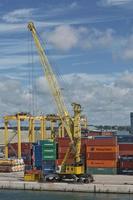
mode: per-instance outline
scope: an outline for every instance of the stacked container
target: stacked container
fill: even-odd
[[[42,167],[42,146],[38,144],[34,144],[33,147],[33,153],[32,160],[33,158],[32,162],[33,160],[33,166],[37,169],[39,170],[40,169],[41,171]]]
[[[55,172],[55,168],[56,154],[56,143],[52,140],[43,140],[38,143],[41,145],[42,149],[42,173],[44,174],[53,173]]]
[[[133,174],[133,136],[128,135],[130,136],[118,136],[119,152],[119,160],[118,173],[121,174]]]
[[[59,166],[60,166],[65,156],[67,150],[69,146],[70,140],[69,138],[58,138],[58,157],[57,155],[58,159],[56,161],[56,165]],[[71,154],[70,153],[67,159],[67,164],[72,164],[73,162],[73,155]]]
[[[24,161],[25,165],[31,165],[31,154],[32,144],[30,143],[21,143],[21,150],[22,158]],[[18,151],[18,143],[11,143],[8,148],[8,157],[11,158],[17,157]]]
[[[99,136],[97,137],[92,138],[94,139],[90,139],[87,141],[86,150],[86,169],[87,173],[98,174],[116,174],[117,172],[117,165],[119,149],[117,145],[117,138],[115,137],[111,137],[105,136],[107,137]]]
[[[57,139],[58,147],[58,159],[56,161],[57,167],[59,164],[60,166],[64,158],[68,148],[70,144],[70,139],[65,137],[61,138],[59,138]],[[85,155],[86,144],[88,140],[88,138],[81,138],[81,158],[84,163]],[[67,164],[73,164],[74,162],[74,155],[71,151],[71,154],[70,152],[66,161]]]

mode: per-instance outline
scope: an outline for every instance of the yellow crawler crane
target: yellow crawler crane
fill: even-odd
[[[28,28],[31,32],[39,55],[42,66],[44,70],[45,76],[48,82],[49,87],[57,107],[58,114],[60,118],[62,123],[65,128],[70,139],[70,144],[68,148],[65,156],[63,160],[61,165],[61,169],[56,173],[54,178],[57,180],[61,180],[64,178],[72,178],[77,181],[79,180],[83,180],[86,182],[91,182],[93,178],[85,173],[85,167],[81,160],[80,156],[81,142],[81,130],[80,123],[81,105],[76,103],[72,103],[74,113],[74,117],[71,117],[65,105],[63,97],[61,93],[61,89],[60,88],[56,77],[49,62],[44,50],[40,41],[35,27],[32,21],[28,23]],[[73,165],[68,165],[67,163],[67,159],[70,152],[73,152],[75,156],[74,157],[74,161]],[[49,177],[47,175],[47,179],[52,176],[50,174]]]

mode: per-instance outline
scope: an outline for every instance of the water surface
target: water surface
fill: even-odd
[[[32,191],[28,191],[10,190],[0,190],[0,200],[133,200],[133,194],[130,195],[126,194],[105,194],[83,193],[72,193],[60,192],[56,192]]]

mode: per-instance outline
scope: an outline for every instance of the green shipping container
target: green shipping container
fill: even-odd
[[[51,154],[55,154],[56,153],[56,149],[42,149],[42,151],[45,155],[45,153]]]
[[[56,152],[51,153],[47,152],[42,152],[42,156],[56,156]]]
[[[39,143],[40,145],[47,144],[51,144],[55,143],[53,140],[49,139],[45,140],[40,140]]]
[[[48,160],[46,159],[51,160],[56,160],[56,151],[52,152],[48,152],[44,151],[42,153],[42,159],[44,160]]]
[[[40,143],[42,147],[42,160],[56,160],[56,153],[57,155],[56,150],[56,143],[52,140],[41,140]]]
[[[50,144],[42,144],[42,149],[56,149],[56,144],[54,143]]]
[[[54,155],[45,155],[41,157],[43,158],[41,159],[46,160],[56,160],[56,156]]]
[[[91,167],[87,168],[86,172],[92,174],[102,174],[113,175],[117,174],[117,168],[89,168]]]

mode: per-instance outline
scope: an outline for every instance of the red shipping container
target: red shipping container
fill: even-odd
[[[64,158],[66,154],[64,153],[65,154],[61,153],[59,154],[58,155],[58,159],[64,159]],[[72,153],[68,155],[68,159],[73,158],[74,158],[74,153],[73,155]]]
[[[116,168],[117,166],[117,161],[115,160],[86,160],[86,163],[87,167],[92,167],[97,168],[95,167],[109,168]]]
[[[133,169],[133,161],[123,160],[125,161],[120,161],[119,166],[120,168],[125,169]]]
[[[61,147],[68,147],[70,143],[70,139],[68,138],[57,138],[58,145]]]
[[[57,159],[56,161],[56,165],[61,165],[63,160],[64,159]],[[66,164],[73,164],[74,160],[72,159],[67,159]]]
[[[100,152],[100,153],[95,152],[91,152],[86,154],[86,159],[95,160],[117,160],[118,156],[118,154],[117,153],[113,153],[107,152],[108,153],[103,152],[105,153]]]
[[[70,139],[68,138],[57,138],[57,142],[60,147],[68,147],[70,143]],[[81,146],[85,145],[86,143],[87,145],[88,139],[88,138],[81,138]]]
[[[112,153],[120,151],[119,150],[119,146],[86,146],[86,152],[107,152],[105,153],[109,152]]]
[[[94,139],[96,138],[92,139],[88,139],[87,144],[89,146],[117,146],[117,141],[116,137],[112,137],[110,138],[99,138],[101,139],[98,138]]]
[[[130,155],[128,156],[133,156],[133,150],[129,150],[125,151],[127,150],[123,151],[122,150],[120,151],[119,152],[120,157],[121,156],[125,156],[123,155],[127,156]]]
[[[132,144],[126,143],[128,144],[124,143],[120,143],[122,144],[119,144],[119,151],[133,151],[133,142]]]
[[[115,134],[113,132],[109,131],[89,131],[88,135],[91,136],[113,136]]]
[[[58,154],[63,153],[64,155],[67,151],[68,147],[59,147],[58,145]],[[81,147],[81,153],[85,153],[85,145]]]
[[[21,143],[21,153],[23,160],[24,158],[24,163],[28,165],[29,164],[31,164],[31,152],[32,144],[30,143]],[[8,156],[11,157],[17,157],[18,155],[18,143],[13,143],[9,145],[8,150]]]
[[[67,151],[68,147],[62,147],[58,146],[58,154],[65,154]]]

